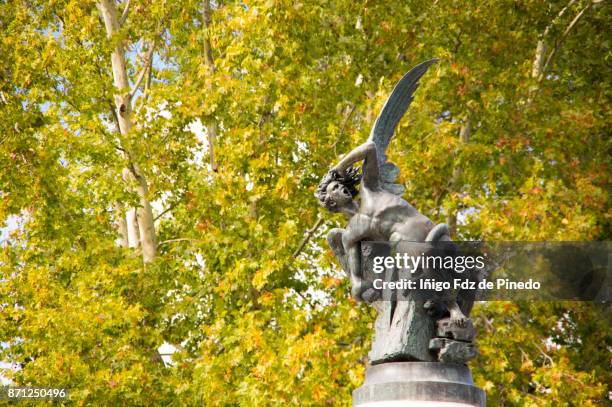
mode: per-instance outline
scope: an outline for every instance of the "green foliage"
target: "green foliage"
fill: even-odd
[[[326,229],[343,223],[339,217],[319,228],[296,257],[294,253],[321,211],[312,195],[319,179],[337,157],[364,140],[377,113],[397,79],[416,63],[435,56],[442,60],[426,76],[390,150],[392,160],[400,166],[408,200],[437,223],[459,215],[456,239],[521,240],[604,240],[610,238],[609,173],[609,4],[576,1],[559,17],[567,2],[503,2],[411,1],[405,2],[295,1],[215,2],[207,38],[202,30],[203,3],[132,0],[126,22],[114,37],[108,39],[98,10],[92,1],[10,1],[0,3],[0,132],[0,220],[17,214],[23,223],[2,245],[0,261],[0,340],[8,345],[0,351],[0,359],[19,364],[20,370],[5,373],[17,384],[68,388],[76,405],[349,405],[351,390],[362,383],[374,312],[348,298],[348,286],[322,237]],[[478,304],[474,312],[481,355],[471,364],[478,385],[485,388],[490,405],[599,405],[608,397],[610,333],[607,305],[588,303],[494,303]],[[158,252],[154,261],[143,266],[137,249],[119,248],[113,204],[135,207],[140,200],[121,178],[126,146],[148,179],[149,201],[156,203]],[[136,96],[132,131],[126,136],[118,135],[112,113],[114,89],[110,55],[117,43],[125,44],[131,83],[142,69],[142,41],[157,40],[150,89]],[[195,120],[219,128],[213,150],[220,169],[214,173],[200,157],[208,142],[187,129]],[[531,76],[537,44],[544,32],[549,51],[559,46],[542,80]],[[163,367],[153,351],[165,341],[180,346],[173,366]],[[204,63],[204,38],[210,39],[215,68]],[[586,11],[566,37],[563,32],[584,7]],[[469,142],[462,142],[458,134],[470,122]]]

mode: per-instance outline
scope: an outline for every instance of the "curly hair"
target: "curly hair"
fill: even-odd
[[[355,197],[358,193],[356,186],[361,180],[361,175],[358,170],[358,169],[351,167],[342,174],[335,170],[331,170],[323,177],[314,195],[318,198],[320,204],[327,209],[333,212],[339,211],[338,210],[337,206],[332,204],[332,199],[327,193],[327,188],[331,182],[338,182],[347,188],[352,197]]]

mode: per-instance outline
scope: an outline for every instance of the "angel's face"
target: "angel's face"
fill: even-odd
[[[326,191],[328,196],[331,198],[336,208],[339,208],[346,205],[352,201],[352,196],[348,188],[341,183],[337,181],[332,181],[327,187]]]

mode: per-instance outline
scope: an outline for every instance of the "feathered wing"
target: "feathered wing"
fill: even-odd
[[[369,139],[375,143],[380,170],[383,188],[395,194],[400,195],[405,191],[403,185],[394,183],[399,173],[399,168],[392,163],[387,161],[386,151],[399,121],[405,113],[413,99],[413,95],[417,88],[419,83],[419,79],[423,76],[430,66],[437,62],[437,59],[432,59],[419,64],[402,77],[393,90],[379,114],[371,131]]]

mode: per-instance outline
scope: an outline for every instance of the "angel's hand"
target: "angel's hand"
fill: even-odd
[[[336,175],[337,176],[342,176],[344,171],[337,165],[333,167],[332,167],[329,172]]]

